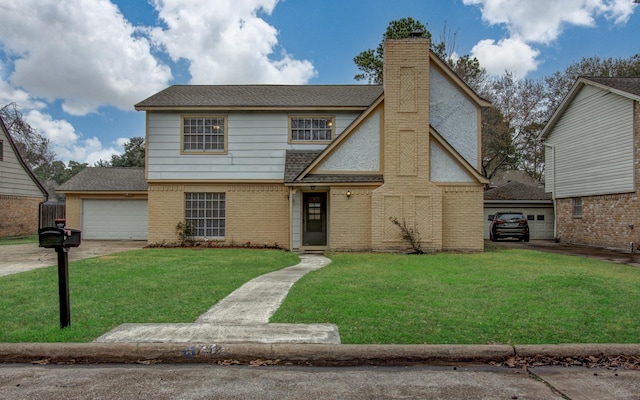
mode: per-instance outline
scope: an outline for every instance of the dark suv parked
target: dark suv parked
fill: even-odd
[[[496,241],[501,238],[505,238],[509,237],[516,238],[521,241],[528,242],[530,237],[529,232],[529,228],[527,218],[520,212],[497,212],[493,218],[490,227],[490,241]]]

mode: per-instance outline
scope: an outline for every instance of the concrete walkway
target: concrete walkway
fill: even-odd
[[[193,323],[171,324],[124,324],[98,338],[95,342],[122,343],[285,343],[339,344],[340,340],[337,327],[332,324],[269,324],[269,319],[279,307],[295,282],[309,272],[319,269],[332,261],[321,255],[300,255],[301,262],[297,265],[263,275],[248,282],[214,305]]]

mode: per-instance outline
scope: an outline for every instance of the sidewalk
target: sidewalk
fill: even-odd
[[[439,393],[447,393],[455,385],[466,393],[464,398],[497,398],[481,395],[495,389],[526,394],[521,398],[596,399],[604,398],[636,399],[640,389],[640,370],[637,362],[640,358],[640,344],[499,345],[358,345],[340,344],[337,326],[329,324],[306,325],[268,324],[269,318],[278,308],[293,284],[307,273],[326,266],[331,261],[321,255],[302,255],[300,264],[255,278],[213,306],[192,324],[125,324],[107,333],[92,343],[0,343],[0,363],[65,364],[87,364],[118,363],[151,365],[156,364],[191,364],[309,366],[454,366],[439,373],[437,381],[428,387]],[[530,361],[548,357],[573,366],[579,360],[593,360],[624,355],[636,359],[630,370],[618,364],[592,369],[581,367],[570,368],[539,365]],[[465,369],[475,381],[461,382],[458,366]]]
[[[330,324],[270,324],[269,320],[282,303],[294,283],[307,273],[323,267],[332,261],[321,255],[307,255],[301,254],[299,264],[260,276],[248,282],[214,305],[193,323],[171,324],[124,324],[98,338],[95,342],[118,343],[276,343],[339,344],[340,340],[337,326]]]

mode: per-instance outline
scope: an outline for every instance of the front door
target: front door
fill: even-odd
[[[326,215],[326,211],[327,193],[303,193],[303,246],[326,246],[327,242]]]

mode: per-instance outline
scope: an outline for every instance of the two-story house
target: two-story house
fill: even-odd
[[[48,194],[46,190],[23,160],[4,123],[0,117],[0,237],[16,236],[28,234],[36,234],[39,227],[39,204],[47,200]]]
[[[545,190],[552,193],[556,209],[556,238],[562,241],[590,245],[626,249],[637,248],[640,239],[640,77],[579,77],[572,88],[541,133],[540,138],[545,144]]]
[[[138,103],[135,108],[146,112],[146,170],[148,213],[148,239],[150,243],[176,243],[176,226],[183,221],[192,225],[195,239],[227,245],[278,246],[292,250],[403,250],[408,248],[399,229],[390,219],[396,218],[419,232],[422,248],[426,251],[483,250],[483,185],[488,181],[478,172],[481,164],[480,108],[489,104],[479,97],[430,51],[430,42],[422,37],[387,41],[385,49],[384,85],[182,85],[172,86]]]

